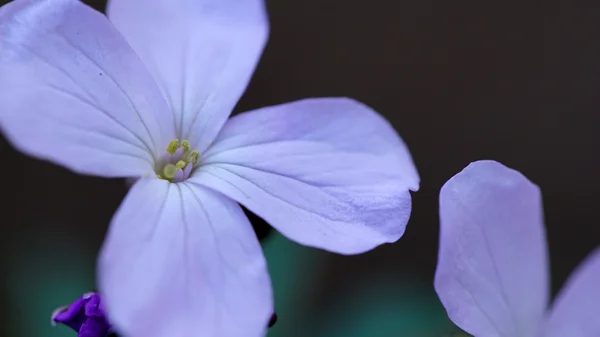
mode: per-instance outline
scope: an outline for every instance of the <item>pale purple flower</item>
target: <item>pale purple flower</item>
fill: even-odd
[[[103,307],[103,302],[98,294],[94,292],[90,292],[85,294],[70,305],[57,308],[52,314],[51,321],[53,325],[59,323],[67,325],[78,333],[77,337],[106,337],[112,330]]]
[[[435,288],[451,320],[461,328],[476,337],[600,337],[600,248],[595,249],[573,273],[549,309],[549,279],[548,256],[543,219],[542,201],[539,188],[520,173],[493,161],[479,161],[473,163],[449,180],[442,189],[440,195],[440,216],[441,228],[439,256],[435,279]]]
[[[109,2],[108,18],[76,0],[16,0],[0,8],[0,125],[9,141],[22,152],[63,165],[78,173],[110,177],[138,178],[114,217],[99,258],[98,281],[112,324],[127,337],[261,336],[273,312],[272,291],[262,250],[249,222],[237,202],[243,204],[289,238],[302,244],[344,254],[363,253],[381,244],[398,240],[404,231],[411,209],[410,190],[418,190],[419,178],[407,148],[387,121],[363,104],[344,98],[310,99],[264,108],[227,119],[246,87],[267,40],[268,23],[263,0],[121,0]]]

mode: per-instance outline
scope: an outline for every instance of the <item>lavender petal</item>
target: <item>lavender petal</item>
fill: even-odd
[[[407,148],[389,123],[365,105],[349,99],[326,98],[305,100],[261,109],[236,116],[229,121],[202,159],[203,166],[193,173],[188,181],[213,188],[236,200],[261,217],[287,237],[302,244],[344,254],[354,254],[364,252],[386,242],[394,242],[402,236],[411,211],[411,199],[409,190],[418,190],[419,178]]]
[[[541,329],[540,337],[562,337],[566,336],[581,337],[595,337],[600,336],[600,321],[599,317],[600,309],[600,248],[596,248],[580,265],[572,274],[561,291],[556,298],[551,311]]]
[[[175,184],[157,179],[141,179],[135,183],[113,219],[99,259],[99,284],[105,300],[105,308],[116,330],[126,336],[163,337],[186,337],[191,335],[241,337],[262,337],[273,310],[271,287],[262,250],[249,222],[238,204],[211,190],[182,183]]]
[[[435,289],[451,320],[468,333],[479,337],[534,336],[548,303],[549,290],[547,250],[542,212],[542,202],[539,188],[520,173],[493,161],[479,161],[473,163],[449,180],[442,188],[440,195],[440,246],[438,254],[438,264],[435,277]]]
[[[30,1],[15,0],[0,8],[0,102],[0,124],[5,135],[14,146],[27,154],[65,166],[79,173],[113,177],[141,176],[152,172],[152,153],[163,146],[164,138],[174,137],[161,129],[162,124],[173,125],[172,116],[165,101],[151,75],[120,34],[103,15],[78,1],[64,0]]]
[[[158,81],[174,112],[176,121],[174,125],[178,138],[187,139],[194,148],[202,152],[214,139],[246,88],[266,43],[268,34],[268,21],[263,0],[184,0],[180,1],[164,0],[109,0],[107,12],[110,19],[127,39]]]

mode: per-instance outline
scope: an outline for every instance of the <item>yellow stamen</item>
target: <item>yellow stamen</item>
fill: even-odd
[[[194,164],[192,165],[196,165],[198,161],[199,157],[199,151],[197,150],[193,150],[188,156],[188,162]]]
[[[190,144],[187,140],[183,140],[181,143],[181,147],[183,148],[184,153],[188,152],[191,148]]]
[[[172,155],[174,155],[176,151],[179,147],[179,140],[177,139],[173,139],[169,144],[167,148],[167,152],[171,154]]]
[[[174,139],[168,144],[167,151],[173,157],[176,153],[179,158],[175,158],[171,157],[167,159],[167,162],[171,162],[164,165],[163,170],[156,173],[157,178],[172,182],[178,170],[183,170],[190,165],[194,166],[198,163],[200,154],[198,150],[192,150],[189,141],[185,140],[179,141],[179,139]],[[176,160],[178,161],[174,164],[171,163]]]

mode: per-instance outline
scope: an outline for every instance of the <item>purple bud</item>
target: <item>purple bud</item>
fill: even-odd
[[[96,292],[91,292],[85,294],[70,305],[57,308],[53,313],[51,319],[53,325],[60,323],[64,324],[70,327],[78,333],[78,337],[106,337],[111,331],[111,326],[104,312],[101,297]]]

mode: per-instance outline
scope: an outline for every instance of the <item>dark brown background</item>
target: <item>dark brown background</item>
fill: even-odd
[[[551,256],[553,292],[557,291],[571,271],[600,241],[600,225],[597,217],[600,183],[600,47],[600,3],[568,0],[532,1],[362,0],[268,0],[271,23],[270,41],[252,82],[236,110],[240,111],[313,96],[349,96],[365,102],[390,119],[410,148],[422,179],[421,190],[414,194],[413,214],[405,235],[397,244],[384,246],[368,254],[351,257],[328,256],[330,265],[320,277],[316,308],[333,296],[341,283],[352,282],[353,275],[384,269],[399,269],[417,273],[426,281],[432,279],[436,261],[438,233],[437,197],[441,184],[473,160],[494,159],[521,171],[542,188]],[[53,246],[47,239],[48,225],[55,235],[72,237],[76,244],[99,248],[109,220],[126,192],[122,181],[79,176],[53,165],[25,157],[0,140],[2,195],[0,218],[4,266],[10,262],[18,248],[27,250],[34,245]],[[105,1],[85,1],[102,10]]]

